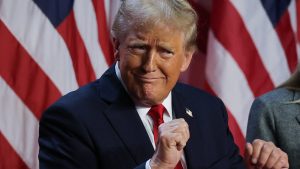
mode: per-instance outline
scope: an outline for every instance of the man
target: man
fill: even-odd
[[[227,116],[225,108],[221,100],[202,91],[177,82],[180,73],[188,68],[195,50],[195,46],[197,15],[187,2],[183,0],[125,0],[122,4],[116,17],[112,30],[117,63],[107,70],[100,79],[63,97],[43,114],[40,124],[40,151],[39,156],[41,168],[105,168],[109,169],[150,168],[154,169],[185,168],[193,169],[208,168],[245,168],[227,125]],[[261,141],[257,141],[263,146],[249,145],[250,155],[268,160],[259,163],[262,167],[267,164],[279,167],[288,167],[287,159],[281,151],[276,154],[271,154],[276,147]],[[264,151],[266,146],[272,152]]]

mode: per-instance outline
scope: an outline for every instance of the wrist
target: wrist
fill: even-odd
[[[170,164],[165,163],[158,159],[152,159],[154,158],[150,159],[149,164],[151,168],[152,169],[174,169],[175,166],[171,166]]]

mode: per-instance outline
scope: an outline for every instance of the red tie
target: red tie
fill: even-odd
[[[165,107],[161,104],[156,105],[152,106],[148,113],[149,114],[153,121],[153,132],[155,144],[157,144],[158,138],[158,128],[160,124],[164,123],[163,116],[164,111],[165,113]],[[175,168],[176,169],[183,169],[183,168],[180,161],[179,161]]]

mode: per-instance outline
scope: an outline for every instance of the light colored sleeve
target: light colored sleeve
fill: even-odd
[[[145,169],[151,169],[150,164],[150,159],[146,162],[145,167]]]
[[[251,142],[256,139],[261,139],[267,141],[271,141],[276,144],[276,136],[275,132],[276,130],[276,126],[274,118],[274,107],[273,103],[269,101],[259,97],[253,102],[249,115],[246,137],[247,142]]]

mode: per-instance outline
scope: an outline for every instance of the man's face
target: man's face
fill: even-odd
[[[176,83],[179,77],[181,71],[186,70],[190,62],[193,53],[185,51],[184,46],[184,36],[183,32],[177,31],[166,25],[159,24],[149,29],[142,28],[129,31],[126,37],[125,37],[119,42],[115,40],[115,46],[119,52],[118,51],[119,67],[121,72],[121,76],[126,86],[128,91],[135,101],[135,102],[144,106],[150,106],[161,103],[165,99]]]

